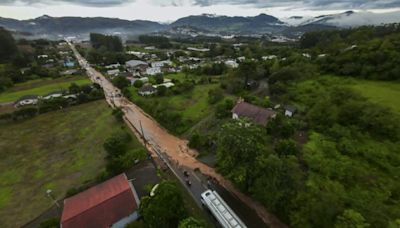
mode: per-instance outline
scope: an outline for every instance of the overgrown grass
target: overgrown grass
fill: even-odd
[[[357,80],[351,87],[359,93],[373,102],[390,108],[398,114],[400,115],[400,82],[391,82],[377,81]]]
[[[175,111],[180,113],[182,117],[182,121],[188,124],[182,129],[178,131],[183,133],[200,121],[209,115],[214,112],[214,107],[208,103],[208,92],[212,89],[217,88],[220,84],[205,84],[203,85],[196,85],[193,91],[184,94],[176,95],[164,96],[142,97],[137,94],[137,89],[133,88],[129,88],[131,92],[133,101],[139,104],[143,103],[148,105],[151,104],[155,104],[156,102],[168,104],[168,111]],[[168,76],[165,78],[169,78]]]
[[[117,122],[111,114],[111,110],[104,101],[97,101],[62,110],[40,115],[32,119],[17,123],[1,124],[0,130],[0,227],[18,227],[34,218],[51,206],[53,202],[45,195],[46,189],[52,189],[55,197],[59,199],[63,198],[67,190],[73,187],[77,187],[94,179],[105,167],[103,143],[112,133],[121,131],[122,124]],[[141,145],[134,137],[132,146]]]
[[[88,78],[81,76],[74,76],[72,77],[64,77],[56,79],[40,79],[29,81],[22,83],[16,85],[5,92],[0,94],[0,102],[10,102],[18,100],[21,97],[27,95],[45,95],[51,92],[56,91],[68,89],[71,83],[75,83],[81,85],[90,83],[90,80]]]

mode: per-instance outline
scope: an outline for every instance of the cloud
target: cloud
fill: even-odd
[[[389,8],[400,7],[400,0],[193,0],[193,5],[204,6],[202,7],[208,6],[224,4],[245,5],[251,5],[251,6],[264,8],[265,7],[289,7],[287,8],[299,7],[318,10],[330,10],[353,9],[384,9]]]
[[[122,5],[128,3],[134,2],[136,0],[0,0],[0,5],[27,5],[46,4],[50,4],[69,3],[79,5],[97,7],[105,7]]]

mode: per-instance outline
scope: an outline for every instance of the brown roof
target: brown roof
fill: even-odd
[[[243,117],[248,118],[257,123],[264,126],[267,124],[268,120],[276,115],[276,112],[270,109],[259,107],[255,105],[245,102],[240,102],[232,109],[232,113],[236,113],[239,117]]]
[[[90,227],[103,228],[110,227],[111,225],[128,216],[137,210],[138,206],[129,183],[125,174],[121,174],[74,196],[71,197],[64,200],[64,207],[61,219],[61,224],[63,228],[92,228]]]

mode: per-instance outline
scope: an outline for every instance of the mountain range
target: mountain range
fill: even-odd
[[[309,31],[325,29],[332,29],[365,25],[376,25],[386,23],[391,23],[400,22],[400,12],[382,13],[374,13],[365,11],[359,12],[347,11],[343,13],[310,17],[296,16],[279,19],[273,16],[262,14],[252,17],[233,16],[234,17],[205,14],[180,18],[174,22],[167,24],[143,20],[135,20],[131,21],[122,19],[97,17],[92,18],[80,17],[52,17],[45,15],[34,19],[24,20],[18,20],[0,17],[0,26],[4,27],[19,34],[30,34],[36,38],[40,37],[45,38],[58,38],[69,36],[87,37],[90,32],[97,32],[107,34],[116,34],[126,38],[143,34],[159,32],[169,32],[173,33],[178,27],[189,27],[193,30],[197,29],[203,31],[208,31],[213,34],[230,35],[234,34],[249,35],[258,35],[267,34],[293,36],[298,36],[305,32]]]

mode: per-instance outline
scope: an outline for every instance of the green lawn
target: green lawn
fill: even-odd
[[[0,125],[0,223],[0,227],[19,227],[37,216],[51,206],[52,202],[47,198],[45,193],[47,189],[52,189],[57,199],[62,199],[68,189],[79,186],[93,179],[103,170],[105,165],[103,143],[113,132],[120,131],[122,124],[117,122],[111,114],[111,110],[103,100],[68,108],[61,111],[50,112],[25,121]],[[139,142],[134,138],[131,147],[140,146]]]
[[[64,77],[56,79],[40,79],[29,81],[22,83],[16,85],[5,92],[0,94],[0,102],[10,102],[18,100],[21,97],[27,95],[45,95],[51,92],[56,91],[68,89],[71,83],[75,83],[81,85],[90,83],[89,79],[85,77],[81,76],[74,76],[72,77]]]
[[[389,82],[377,81],[357,80],[351,87],[362,95],[371,100],[372,102],[377,103],[390,108],[397,113],[400,114],[400,82]]]

